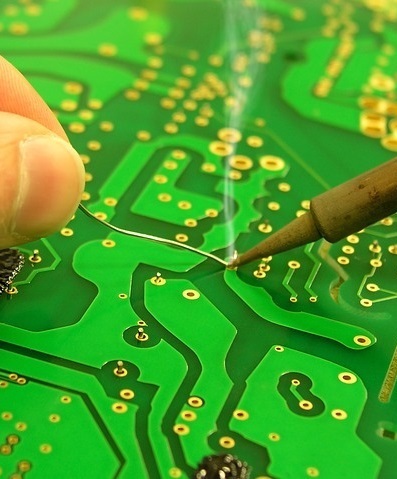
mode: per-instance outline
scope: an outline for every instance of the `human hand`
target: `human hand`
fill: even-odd
[[[27,242],[47,235],[56,231],[69,221],[77,207],[84,187],[84,170],[82,162],[78,154],[71,146],[64,131],[54,115],[38,94],[22,75],[2,57],[0,57],[0,233],[0,249]]]

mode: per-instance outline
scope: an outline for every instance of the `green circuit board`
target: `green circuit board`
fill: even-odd
[[[26,263],[8,290],[0,296],[0,478],[186,479],[307,479],[391,479],[397,476],[397,326],[397,218],[390,217],[333,245],[322,241],[232,270],[195,252],[117,233],[80,212],[58,233],[20,248]],[[56,114],[86,167],[86,187],[81,203],[99,219],[127,229],[176,241],[226,259],[246,250],[310,208],[310,198],[393,157],[397,148],[397,0],[8,0],[0,3],[0,53],[25,74]],[[249,471],[205,473],[207,457],[220,461],[228,454],[248,465]]]

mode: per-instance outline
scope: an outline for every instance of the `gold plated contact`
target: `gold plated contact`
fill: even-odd
[[[175,426],[174,424],[173,430],[176,434],[181,436],[188,435],[190,432],[190,430],[188,426],[183,424],[176,424]]]
[[[128,373],[127,369],[124,366],[124,365],[123,361],[119,360],[118,362],[117,360],[117,364],[116,368],[114,368],[113,372],[115,376],[120,377],[125,377]]]
[[[132,390],[128,389],[122,389],[120,392],[120,396],[122,399],[129,400],[133,399],[135,397],[135,393]]]
[[[332,418],[333,416],[335,419],[342,420],[346,419],[348,417],[347,412],[341,409],[335,409],[331,411]]]
[[[247,411],[240,409],[238,409],[233,412],[233,417],[238,420],[243,421],[247,420],[249,418],[249,414]]]
[[[234,155],[230,157],[229,158],[229,163],[231,167],[242,171],[251,169],[253,165],[253,163],[252,159],[247,156],[243,155]]]
[[[304,410],[309,410],[313,409],[313,404],[309,401],[305,400],[301,400],[300,402],[299,400],[299,407]]]
[[[196,300],[200,298],[200,294],[198,291],[191,289],[186,289],[188,290],[184,290],[182,294],[184,298],[188,299],[189,300]]]
[[[235,440],[232,438],[228,436],[223,436],[225,437],[221,437],[219,441],[220,446],[224,448],[229,449],[233,448],[235,445]]]
[[[123,414],[123,413],[127,412],[128,408],[129,407],[125,404],[123,403],[119,403],[117,402],[112,405],[112,409],[115,413],[119,414]]]
[[[340,381],[346,384],[353,384],[357,382],[357,378],[353,373],[347,372],[341,372],[340,374],[339,372],[338,378]]]
[[[285,162],[279,157],[271,155],[265,155],[260,158],[259,163],[260,161],[260,166],[265,169],[271,171],[279,171],[285,168]]]
[[[203,406],[204,402],[201,398],[196,396],[191,396],[193,397],[189,397],[188,402],[189,405],[194,408],[200,408]]]
[[[181,413],[181,416],[184,420],[189,421],[195,421],[197,418],[197,414],[193,411],[186,410]]]
[[[353,338],[353,341],[357,344],[361,346],[368,346],[372,343],[370,339],[366,336],[362,335],[358,335]]]

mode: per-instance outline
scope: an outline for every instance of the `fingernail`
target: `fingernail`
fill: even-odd
[[[84,187],[84,168],[80,157],[70,144],[56,136],[44,135],[28,137],[20,145],[20,181],[18,201],[16,206],[15,229],[16,234],[29,238],[37,238],[56,231],[69,221],[77,207]]]

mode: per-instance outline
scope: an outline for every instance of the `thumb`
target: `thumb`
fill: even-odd
[[[47,235],[56,231],[70,219],[78,205],[84,186],[84,171],[81,159],[71,145],[40,124],[30,119],[11,113],[0,112],[0,249],[19,244]]]

